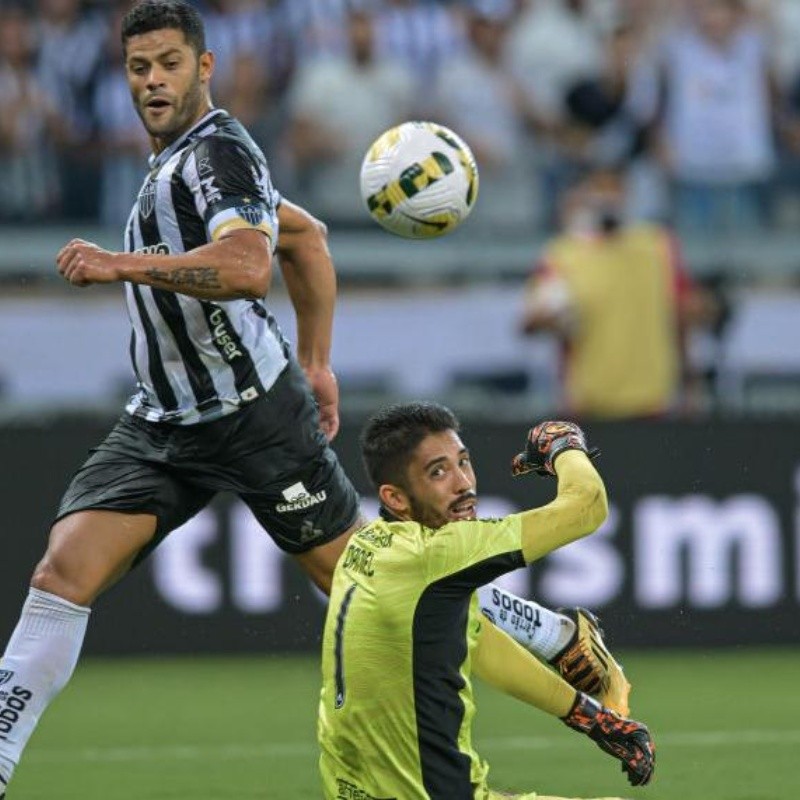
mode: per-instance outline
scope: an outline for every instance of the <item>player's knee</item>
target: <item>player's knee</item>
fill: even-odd
[[[77,605],[88,606],[93,602],[99,592],[99,587],[91,586],[79,575],[48,553],[43,557],[34,570],[30,584],[32,588],[52,594]]]

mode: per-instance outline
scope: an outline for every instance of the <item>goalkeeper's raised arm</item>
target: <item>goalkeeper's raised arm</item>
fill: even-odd
[[[529,431],[524,450],[512,459],[512,475],[523,475],[530,472],[542,475],[556,475],[558,482],[557,497],[547,505],[521,512],[522,530],[522,551],[526,562],[531,562],[558,548],[595,531],[607,517],[608,509],[605,485],[590,460],[600,452],[595,449],[589,449],[584,433],[575,423],[555,421],[541,423]]]

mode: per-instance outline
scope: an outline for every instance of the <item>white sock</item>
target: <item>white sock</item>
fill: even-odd
[[[49,703],[66,684],[74,671],[82,646],[91,609],[73,604],[55,595],[32,588],[24,604],[20,618],[0,663],[0,776],[8,782],[39,719]]]
[[[499,628],[508,634],[520,644],[542,660],[549,661],[565,647],[574,633],[575,625],[569,618],[544,607],[533,601],[523,599],[493,584],[489,584],[477,590],[479,606],[483,614]]]

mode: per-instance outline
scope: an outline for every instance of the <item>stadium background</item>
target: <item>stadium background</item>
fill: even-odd
[[[404,104],[377,103],[395,84],[354,85],[348,91],[364,103],[341,123],[342,148],[334,155],[314,147],[313,67],[316,63],[348,65],[345,0],[211,0],[201,4],[209,23],[209,44],[220,56],[214,99],[242,116],[265,148],[280,190],[326,219],[342,292],[333,354],[342,389],[343,427],[336,446],[364,494],[366,508],[375,508],[357,460],[356,435],[365,414],[385,401],[426,396],[446,402],[462,415],[478,464],[485,514],[500,513],[548,498],[552,485],[508,481],[506,463],[530,421],[558,412],[558,354],[552,340],[521,338],[522,287],[555,223],[557,192],[587,165],[621,165],[628,176],[630,214],[675,227],[692,277],[709,289],[726,313],[691,338],[690,357],[700,388],[661,420],[588,422],[589,435],[601,445],[613,512],[604,532],[509,578],[509,585],[548,604],[588,604],[600,610],[615,645],[630,653],[639,681],[686,692],[711,652],[740,676],[771,668],[788,677],[798,664],[800,564],[800,4],[789,0],[743,4],[737,35],[752,37],[769,57],[726,79],[770,82],[769,101],[743,116],[770,130],[768,157],[709,178],[715,201],[712,224],[681,190],[693,182],[664,157],[666,60],[681,57],[680,38],[701,2],[539,0],[452,2],[385,0],[358,4],[375,23],[378,61],[391,60],[407,73]],[[5,512],[0,567],[0,639],[11,632],[32,566],[43,547],[51,514],[68,476],[113,420],[130,386],[123,304],[117,288],[78,291],[60,283],[53,267],[54,253],[74,235],[117,248],[121,225],[142,175],[146,146],[128,101],[111,25],[128,3],[34,0],[0,5],[0,286],[0,497]],[[324,603],[295,567],[278,553],[239,506],[224,498],[172,537],[134,577],[99,602],[87,638],[86,654],[123,656],[315,653]],[[369,221],[358,203],[356,173],[363,145],[390,123],[421,117],[441,118],[476,146],[483,188],[477,208],[463,229],[438,242],[394,240]],[[576,85],[599,80],[619,30],[636,34],[622,109],[599,121],[568,100]],[[478,69],[467,33],[470,18],[503,42],[489,93],[450,91],[449,69]],[[790,797],[733,781],[730,764],[723,795],[688,780],[652,797]],[[791,705],[773,700],[742,741],[788,726]],[[102,666],[90,661],[75,694],[74,735],[85,729],[78,703],[102,688]],[[293,333],[290,308],[278,276],[272,304],[287,333]],[[527,98],[522,106],[500,102],[512,84]],[[120,660],[115,682],[147,668]],[[50,797],[30,771],[26,797]],[[788,774],[788,749],[776,751],[776,774]],[[311,796],[291,788],[281,792],[213,796]],[[46,725],[42,743],[56,742],[61,730]],[[197,681],[218,663],[196,661]],[[743,689],[738,676],[722,689],[732,696]],[[38,751],[51,772],[60,757]],[[788,645],[758,660],[761,646]]]

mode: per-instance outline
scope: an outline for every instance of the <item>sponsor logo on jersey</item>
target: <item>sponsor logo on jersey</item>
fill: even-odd
[[[227,361],[230,363],[236,358],[244,355],[239,349],[238,344],[227,328],[225,315],[222,309],[217,308],[209,315],[209,320],[212,326],[211,332],[215,342]]]
[[[10,670],[0,670],[0,686],[8,682],[13,676],[14,672]]]
[[[18,685],[14,685],[9,691],[0,691],[0,740],[7,741],[14,728],[33,696],[33,692]]]
[[[287,513],[305,509],[326,501],[327,495],[324,490],[313,494],[309,493],[302,482],[298,482],[283,490],[282,494],[286,502],[276,504],[276,511],[279,513]]]
[[[138,201],[140,214],[145,218],[149,217],[153,211],[155,206],[156,184],[154,180],[148,180],[139,195]]]
[[[236,207],[236,213],[249,224],[254,227],[258,226],[262,222],[264,214],[262,208],[250,204],[246,204],[241,206]]]

